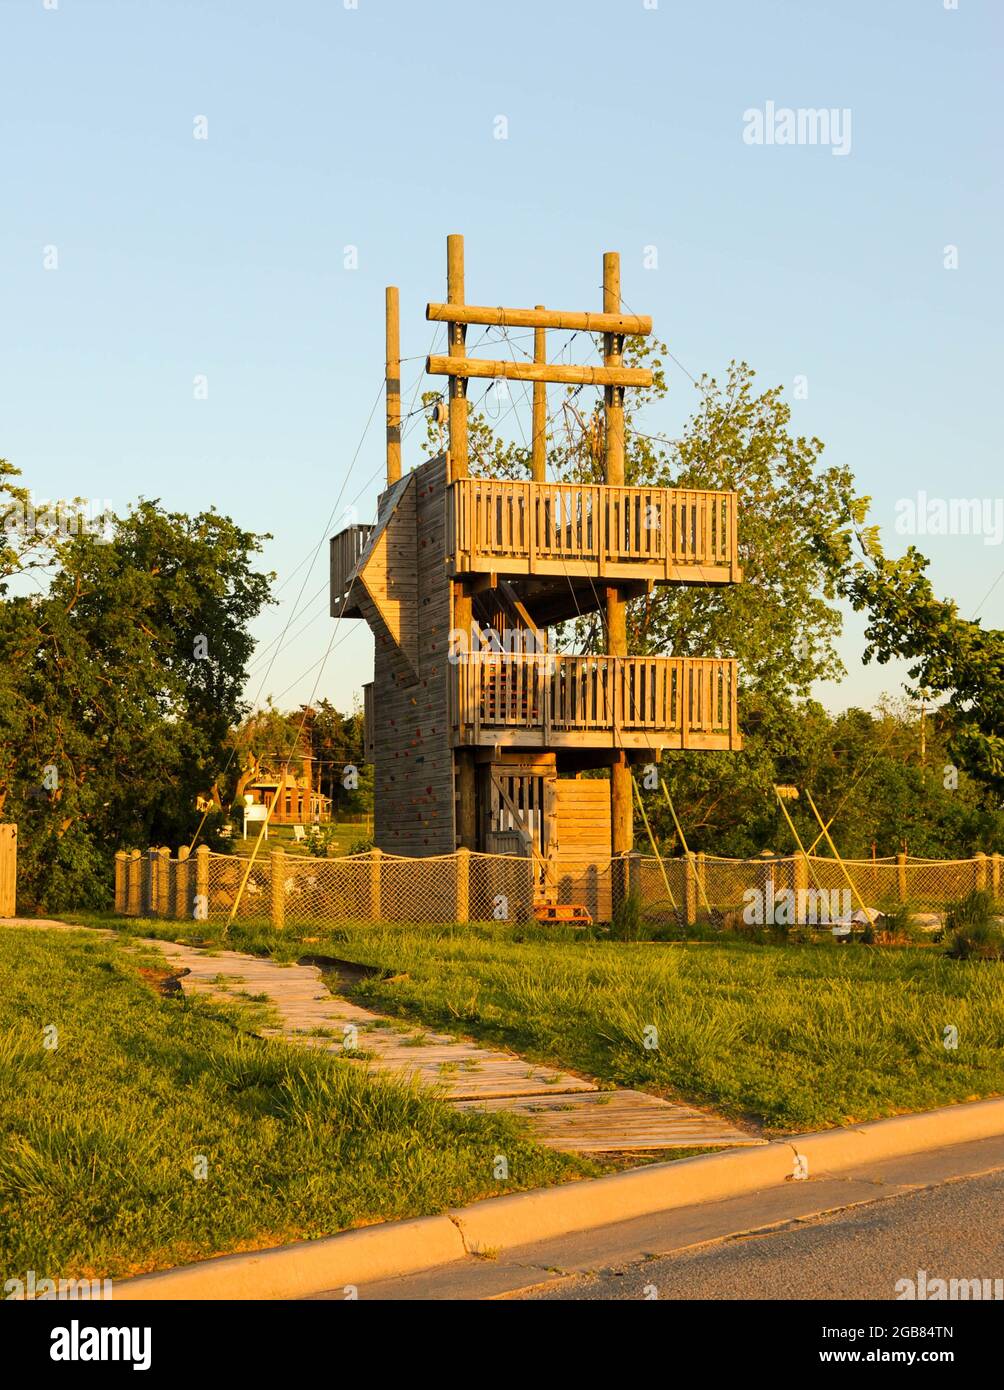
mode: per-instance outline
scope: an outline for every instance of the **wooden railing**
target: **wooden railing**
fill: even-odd
[[[330,614],[335,617],[356,615],[346,607],[352,602],[349,596],[350,578],[369,542],[374,527],[370,525],[350,525],[330,539]]]
[[[456,665],[454,724],[458,742],[484,745],[733,748],[741,747],[737,716],[737,663],[730,659],[538,655],[483,652],[469,654]]]
[[[646,487],[616,487],[467,478],[456,480],[449,488],[448,527],[455,573],[495,570],[512,573],[586,573],[719,582],[736,582],[742,577],[737,558],[737,493]]]

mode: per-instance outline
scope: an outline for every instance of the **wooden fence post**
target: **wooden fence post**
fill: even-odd
[[[695,864],[696,886],[698,890],[701,903],[707,903],[706,873],[705,852],[699,850],[695,855]]]
[[[152,918],[158,916],[158,890],[159,882],[157,870],[158,866],[158,849],[152,846],[148,848],[144,858],[145,870],[144,910],[146,915]]]
[[[136,849],[131,852],[127,871],[127,900],[126,913],[130,916],[139,916],[141,912],[142,888],[142,858],[140,850]]]
[[[687,925],[695,925],[697,918],[697,876],[694,856],[691,851],[686,856],[685,904],[686,918]]]
[[[795,896],[795,921],[800,924],[804,923],[808,910],[809,866],[808,856],[800,851],[795,854],[793,862],[793,873]]]
[[[16,898],[16,871],[17,827],[13,824],[0,825],[0,917],[11,917],[15,916]]]
[[[165,918],[170,918],[173,914],[173,907],[170,890],[171,852],[169,847],[161,847],[158,852],[156,868],[158,876],[158,899],[160,915]]]
[[[905,903],[907,900],[907,855],[901,852],[896,855],[897,875],[898,895],[900,903]]]
[[[210,852],[207,846],[201,844],[196,851],[196,889],[193,907],[193,917],[197,920],[207,921],[209,916],[209,862]]]
[[[978,852],[974,856],[974,871],[975,887],[977,891],[985,891],[988,886],[988,866],[986,853]]]
[[[285,853],[281,847],[270,852],[270,877],[271,909],[270,918],[272,927],[277,931],[283,930],[285,922]]]
[[[994,852],[991,858],[991,879],[992,891],[995,902],[999,902],[1001,898],[1001,873],[1002,857],[1000,853]]]
[[[370,853],[370,907],[371,919],[376,922],[381,920],[381,850],[375,846]]]
[[[181,845],[178,850],[176,873],[174,901],[174,917],[178,920],[186,920],[189,914],[189,888],[190,868],[189,864],[190,848],[186,845]]]
[[[470,919],[470,851],[464,847],[455,852],[456,878],[456,919],[459,926],[468,923]]]
[[[127,869],[128,857],[124,851],[120,850],[115,853],[114,876],[114,904],[116,913],[124,915],[127,909]]]

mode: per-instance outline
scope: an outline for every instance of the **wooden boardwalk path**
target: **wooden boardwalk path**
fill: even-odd
[[[183,975],[180,981],[185,994],[240,1001],[242,994],[268,1003],[282,1022],[259,1032],[297,1045],[318,1048],[352,1058],[352,1044],[361,1064],[437,1087],[458,1107],[509,1111],[524,1117],[538,1141],[558,1149],[583,1153],[614,1153],[690,1147],[733,1147],[764,1142],[713,1114],[630,1090],[601,1091],[595,1082],[552,1067],[528,1063],[516,1054],[425,1030],[419,1025],[374,1014],[329,991],[319,970],[313,965],[280,965],[270,960],[228,951],[212,954],[179,943],[151,941]]]

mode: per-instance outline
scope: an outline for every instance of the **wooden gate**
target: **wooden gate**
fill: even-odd
[[[12,824],[0,824],[0,917],[11,917],[15,916],[17,827]]]

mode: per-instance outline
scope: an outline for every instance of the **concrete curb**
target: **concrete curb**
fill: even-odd
[[[115,1300],[203,1300],[292,1299],[431,1269],[482,1252],[500,1252],[557,1236],[592,1229],[646,1215],[740,1195],[793,1180],[797,1166],[806,1169],[808,1177],[837,1173],[857,1165],[1004,1135],[1004,1098],[956,1105],[929,1112],[776,1141],[759,1148],[736,1150],[651,1166],[621,1174],[487,1200],[440,1216],[375,1225],[319,1240],[276,1249],[223,1257],[123,1282],[114,1287]]]

